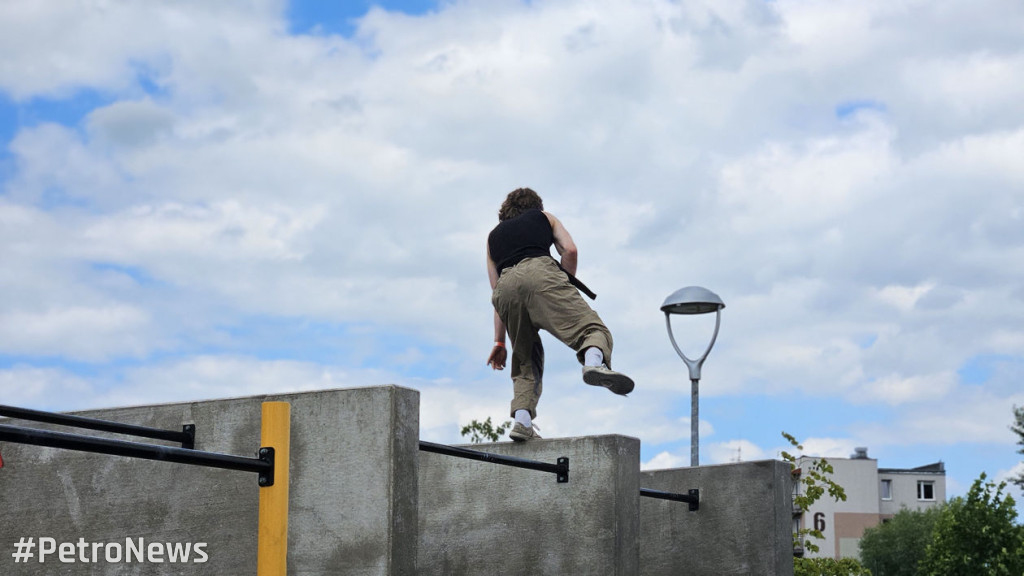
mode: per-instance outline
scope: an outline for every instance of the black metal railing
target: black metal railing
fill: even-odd
[[[688,490],[688,494],[683,494],[667,492],[644,488],[640,488],[640,496],[688,503],[690,512],[699,510],[699,489],[692,489]]]
[[[251,458],[196,450],[191,447],[178,447],[150,444],[0,424],[0,441],[152,460],[258,473],[258,484],[263,487],[272,486],[274,482],[274,449],[270,447],[260,447],[257,458]],[[95,419],[1,406],[0,414],[30,420],[154,438],[186,443],[182,435],[187,434],[190,439],[189,444],[194,443],[194,425],[190,431],[177,432],[124,424]]]
[[[0,416],[18,419],[107,432],[146,438],[176,442],[181,444],[181,448],[190,449],[194,448],[195,442],[195,424],[184,424],[181,432],[114,422],[85,417],[34,410],[3,405],[0,405]]]
[[[490,453],[458,447],[423,441],[419,441],[419,449],[423,451],[504,465],[546,472],[555,473],[558,483],[567,483],[569,476],[569,457],[559,457],[556,464],[549,463]]]

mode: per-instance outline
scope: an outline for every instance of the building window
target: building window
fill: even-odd
[[[881,499],[887,501],[892,499],[892,479],[885,479],[881,481]]]
[[[917,484],[918,500],[931,501],[935,501],[934,490],[934,482],[926,481],[918,481]]]

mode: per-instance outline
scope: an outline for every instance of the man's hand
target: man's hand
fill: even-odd
[[[504,346],[494,345],[487,362],[487,364],[495,370],[503,370],[507,359],[507,352]]]

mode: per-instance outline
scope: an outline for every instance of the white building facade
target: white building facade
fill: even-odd
[[[819,529],[825,539],[813,541],[821,548],[817,552],[799,550],[795,552],[808,557],[859,558],[859,542],[865,530],[888,520],[902,509],[921,510],[941,504],[946,499],[946,482],[944,466],[942,462],[911,469],[878,468],[876,460],[868,457],[866,448],[858,448],[850,458],[825,458],[833,468],[832,480],[844,488],[847,497],[845,501],[836,502],[826,493],[804,514],[794,509],[794,529]],[[794,472],[794,490],[803,490],[798,478],[819,458],[802,456],[797,461],[798,468]]]

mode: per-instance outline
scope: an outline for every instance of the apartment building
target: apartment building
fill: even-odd
[[[944,464],[940,462],[910,469],[879,468],[876,460],[868,457],[868,448],[857,448],[849,458],[825,458],[833,468],[832,479],[844,488],[847,497],[845,501],[836,502],[826,494],[804,514],[794,508],[794,529],[815,528],[822,532],[824,539],[816,541],[820,549],[817,553],[798,549],[794,553],[808,557],[859,558],[859,542],[865,530],[886,521],[902,509],[921,510],[943,503],[946,497],[946,482]],[[797,481],[802,472],[820,458],[803,456],[797,460],[798,467],[794,472],[794,490],[802,490],[802,484]]]

